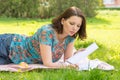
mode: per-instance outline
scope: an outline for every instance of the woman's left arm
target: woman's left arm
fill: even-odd
[[[73,56],[74,43],[74,41],[70,43],[69,43],[65,51],[64,56],[64,61],[71,57],[72,56]]]

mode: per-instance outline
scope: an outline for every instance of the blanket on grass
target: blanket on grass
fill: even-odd
[[[22,72],[29,71],[35,69],[40,69],[38,68],[42,69],[41,68],[45,69],[46,68],[50,68],[45,66],[44,66],[40,64],[29,64],[27,68],[26,66],[26,68],[16,64],[8,64],[6,65],[0,65],[0,71],[4,71],[17,72]]]
[[[87,58],[85,59],[84,59],[80,61],[78,71],[85,70],[95,69],[96,68],[102,70],[114,70],[115,69],[114,66],[111,65],[105,62],[101,61],[98,59],[90,60]],[[20,65],[14,64],[9,64],[5,65],[0,65],[0,71],[4,71],[17,72],[21,72],[30,71],[36,69],[57,69],[59,68],[55,68],[47,67],[41,64],[28,64],[28,66],[26,67],[24,67],[19,64]]]

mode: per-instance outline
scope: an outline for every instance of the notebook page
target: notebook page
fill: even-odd
[[[96,43],[95,42],[93,43],[89,46],[83,51],[77,53],[68,59],[67,61],[73,64],[75,64],[79,63],[79,61],[85,58],[97,49],[98,49],[98,47]]]

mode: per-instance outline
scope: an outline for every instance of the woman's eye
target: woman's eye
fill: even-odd
[[[80,27],[80,25],[77,25],[77,27]]]
[[[70,22],[71,25],[74,25],[74,23]]]

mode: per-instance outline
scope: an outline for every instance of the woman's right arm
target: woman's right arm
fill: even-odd
[[[44,65],[50,67],[58,67],[58,68],[62,66],[63,65],[58,62],[54,62],[53,64],[52,59],[52,55],[51,46],[43,44],[40,44],[40,54],[42,58],[43,64]]]
[[[78,66],[74,64],[72,64],[61,62],[63,63],[59,62],[52,62],[52,57],[51,46],[46,45],[42,44],[40,46],[40,51],[41,49],[40,54],[42,58],[43,64],[44,65],[48,67],[58,68],[62,68],[71,67],[74,68],[78,68]]]

